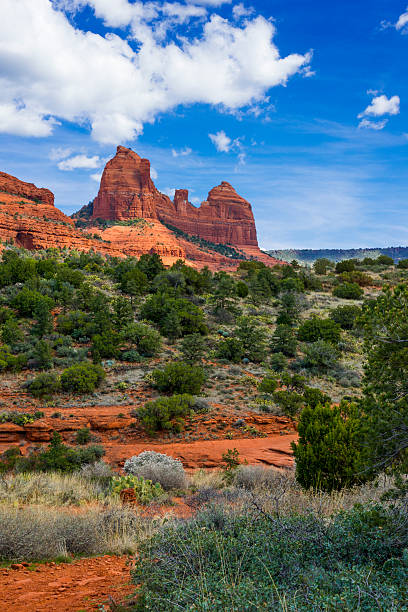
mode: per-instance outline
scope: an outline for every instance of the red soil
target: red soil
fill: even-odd
[[[130,583],[129,566],[130,559],[126,557],[115,557],[107,555],[97,558],[78,560],[72,563],[64,563],[57,565],[53,563],[46,563],[30,570],[18,563],[16,569],[0,569],[0,584],[1,610],[9,610],[15,612],[80,612],[101,609],[99,605],[108,603],[109,596],[118,601],[122,600],[128,595],[132,593],[134,588]]]

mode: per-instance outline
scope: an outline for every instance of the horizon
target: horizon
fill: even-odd
[[[408,179],[406,171],[408,135],[404,104],[407,97],[406,61],[408,14],[406,2],[377,0],[357,6],[350,1],[330,5],[318,0],[311,11],[301,0],[247,3],[217,0],[187,0],[183,2],[133,2],[121,0],[112,5],[101,0],[3,0],[0,30],[0,73],[3,85],[0,103],[0,170],[55,192],[57,208],[70,215],[97,195],[99,175],[119,144],[129,147],[151,161],[152,177],[158,189],[171,197],[174,189],[188,188],[191,201],[197,207],[213,186],[227,180],[253,207],[260,247],[265,250],[379,248],[408,244]]]

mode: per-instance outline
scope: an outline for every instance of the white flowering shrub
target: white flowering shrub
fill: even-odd
[[[124,470],[126,474],[130,474],[150,480],[154,483],[159,483],[165,490],[176,489],[183,489],[186,485],[186,475],[181,461],[167,455],[153,451],[144,451],[140,454],[132,457],[126,460],[124,466]]]

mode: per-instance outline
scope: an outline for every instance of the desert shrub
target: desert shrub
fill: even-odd
[[[225,359],[233,363],[237,363],[240,362],[244,354],[244,348],[242,343],[239,339],[235,338],[226,338],[219,341],[216,350],[216,357],[220,359]]]
[[[279,352],[280,353],[273,353],[270,358],[269,363],[270,369],[276,372],[282,372],[286,368],[288,364],[288,360],[284,354]]]
[[[204,338],[199,334],[192,334],[184,336],[180,348],[181,352],[182,360],[186,363],[192,364],[201,363],[205,353],[206,346]]]
[[[13,346],[18,343],[23,341],[24,337],[23,333],[20,328],[17,321],[12,317],[8,317],[4,323],[1,329],[1,335],[3,342],[7,345]]]
[[[153,401],[148,402],[137,411],[137,415],[146,431],[151,434],[159,430],[163,430],[172,431],[170,430],[180,431],[184,425],[184,418],[191,413],[194,404],[194,400],[192,396],[187,394],[183,394],[170,397],[159,398]]]
[[[319,341],[308,344],[305,349],[305,355],[303,361],[303,366],[317,373],[323,372],[323,373],[335,368],[337,366],[339,354],[337,349],[331,344],[323,340],[317,340]]]
[[[181,461],[165,454],[158,453],[154,451],[143,451],[142,453],[127,460],[124,465],[124,471],[137,477],[142,477],[150,480],[154,483],[159,483],[164,490],[177,489],[183,489],[186,485],[186,475]]]
[[[61,386],[64,391],[79,393],[90,393],[94,391],[96,387],[100,385],[105,376],[104,370],[101,366],[85,362],[70,367],[63,371],[61,378]]]
[[[24,287],[11,301],[11,306],[17,309],[20,315],[28,317],[32,317],[39,304],[44,304],[48,312],[53,307],[54,301],[49,297],[43,295],[37,291]]]
[[[108,330],[92,336],[92,341],[91,352],[94,363],[99,363],[103,359],[117,358],[119,354],[120,336],[112,330]]]
[[[276,389],[278,385],[276,378],[275,378],[271,376],[267,376],[262,379],[262,380],[258,386],[258,390],[263,393],[273,393]]]
[[[61,384],[60,379],[57,374],[52,372],[50,373],[42,373],[26,383],[27,388],[30,394],[35,397],[44,399],[45,398],[50,398],[55,394],[61,391]]]
[[[246,316],[240,316],[237,321],[238,324],[235,330],[236,337],[240,340],[244,349],[244,354],[250,361],[259,362],[263,360],[266,355],[265,343],[266,335],[265,330],[254,317]]]
[[[339,285],[333,289],[333,295],[340,298],[347,299],[361,299],[364,293],[362,289],[355,283],[344,283]]]
[[[169,393],[184,394],[198,394],[204,382],[204,370],[199,366],[195,366],[181,362],[171,362],[162,370],[157,369],[152,372],[152,378],[154,382],[154,386],[160,391]]]
[[[347,330],[353,329],[355,325],[357,318],[361,312],[361,310],[358,306],[352,305],[346,305],[344,306],[339,306],[332,310],[329,315],[331,320],[338,324],[342,329]]]
[[[163,489],[159,483],[153,483],[152,480],[146,479],[143,476],[139,477],[129,474],[125,476],[112,476],[110,490],[113,495],[119,495],[122,490],[129,489],[133,489],[135,493],[137,501],[142,504],[148,504],[156,498],[163,495]]]
[[[36,363],[38,369],[42,369],[47,370],[52,368],[53,364],[53,354],[52,349],[50,343],[45,340],[39,340],[36,344],[33,351],[33,357]]]
[[[298,425],[299,438],[297,443],[292,443],[296,464],[296,477],[301,486],[307,489],[330,491],[352,486],[363,479],[358,467],[360,454],[358,439],[360,431],[360,424],[355,406],[344,402],[340,407],[332,407],[328,405],[306,406],[301,413]]]
[[[281,353],[288,357],[293,357],[296,355],[297,347],[298,343],[293,329],[290,325],[286,325],[280,324],[276,328],[272,337],[270,346],[273,353]]]
[[[357,261],[358,260],[352,259],[348,260],[343,260],[337,263],[335,267],[335,272],[339,274],[343,273],[344,272],[350,272],[355,270]]]
[[[404,259],[399,261],[397,267],[400,269],[408,269],[408,259]]]
[[[101,460],[85,464],[81,466],[78,472],[76,472],[79,476],[88,480],[99,482],[104,484],[108,484],[111,478],[114,474],[112,467],[107,463]]]
[[[8,411],[0,412],[0,423],[6,423],[10,422],[20,426],[24,426],[25,424],[34,422],[35,420],[40,419],[44,417],[44,413],[41,411],[37,411],[33,413],[28,412]]]
[[[295,391],[283,390],[274,391],[273,398],[276,404],[281,408],[283,413],[288,416],[293,417],[297,415],[301,409],[303,404],[303,396]]]
[[[319,389],[310,387],[306,387],[303,393],[304,404],[313,408],[319,405],[331,404],[332,402],[331,397],[323,392]]]
[[[143,361],[142,360],[142,358],[138,351],[133,349],[129,349],[131,350],[126,350],[121,352],[118,358],[122,361],[132,362],[134,363]]]
[[[319,275],[324,275],[327,273],[327,269],[331,268],[332,267],[332,263],[329,259],[325,258],[320,258],[316,260],[315,261],[313,265],[314,272]]]
[[[142,323],[130,323],[123,329],[121,334],[124,341],[129,342],[135,345],[135,348],[139,354],[145,357],[153,357],[160,351],[162,343],[161,335],[158,331],[147,325]]]
[[[105,451],[102,447],[97,445],[79,449],[74,449],[63,444],[60,434],[55,431],[47,449],[43,449],[38,452],[34,452],[26,457],[21,457],[16,465],[16,469],[20,472],[31,471],[38,471],[47,472],[51,471],[68,472],[72,472],[79,469],[83,465],[89,463],[93,463],[102,457]]]
[[[235,286],[236,293],[238,297],[243,298],[247,297],[249,291],[248,287],[246,283],[242,281],[238,281]]]
[[[408,542],[406,519],[401,509],[372,505],[361,507],[327,518],[314,513],[278,516],[271,512],[245,507],[245,511],[232,512],[219,504],[201,511],[194,520],[166,524],[140,545],[132,574],[133,583],[137,585],[136,610],[170,612],[177,610],[211,610],[218,612],[229,610],[286,610],[290,612],[320,610],[372,610],[374,601],[377,608],[383,610],[403,610],[407,598],[408,558],[404,550]],[[258,499],[257,506],[263,508]]]
[[[341,281],[344,283],[354,283],[362,287],[370,286],[374,283],[373,278],[369,275],[359,270],[344,272],[341,275]]]
[[[273,468],[265,467],[261,465],[240,465],[236,471],[234,477],[234,485],[249,490],[253,490],[259,488],[264,488],[276,491],[282,485],[285,489],[291,487],[296,488],[295,480],[280,470]]]
[[[336,343],[340,340],[341,334],[339,325],[330,319],[324,319],[314,316],[313,317],[305,321],[299,326],[298,333],[298,337],[301,341],[308,342],[315,342],[319,340],[323,340],[327,342]]]
[[[91,432],[89,428],[85,427],[80,429],[76,431],[75,438],[76,444],[83,445],[87,444],[91,439]]]
[[[161,332],[168,337],[172,339],[193,333],[206,334],[207,328],[204,322],[204,312],[190,301],[184,298],[173,298],[163,294],[159,293],[148,298],[141,308],[141,317],[156,324]]]

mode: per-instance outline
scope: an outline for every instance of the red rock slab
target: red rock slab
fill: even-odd
[[[0,423],[0,443],[13,442],[18,442],[22,436],[24,436],[25,432],[24,428],[17,425],[13,423]]]
[[[143,450],[151,450],[169,455],[179,459],[183,462],[184,467],[191,469],[202,468],[214,468],[222,465],[222,454],[229,449],[237,448],[242,462],[246,460],[250,464],[260,464],[277,467],[293,467],[293,455],[290,443],[297,440],[297,434],[282,434],[263,438],[225,439],[164,444],[150,443],[139,443],[117,444],[105,443],[106,459],[110,462],[119,465],[126,459],[131,456],[140,454]]]
[[[102,609],[102,605],[107,603],[109,595],[119,602],[134,591],[134,586],[130,585],[129,557],[104,556],[96,558],[78,560],[70,564],[64,563],[58,565],[50,564],[39,565],[35,571],[30,571],[25,566],[16,570],[6,569],[0,569],[0,610],[16,612],[75,612],[79,610],[88,611]]]

